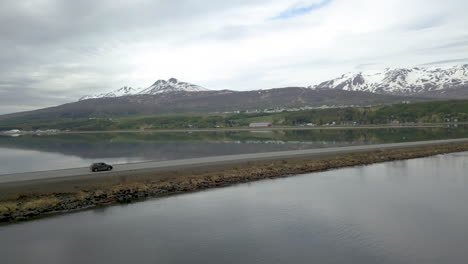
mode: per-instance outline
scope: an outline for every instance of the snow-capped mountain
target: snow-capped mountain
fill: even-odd
[[[460,88],[468,84],[468,64],[442,68],[441,67],[423,68],[423,67],[386,69],[383,71],[373,71],[354,73],[343,74],[341,77],[320,83],[320,84],[308,87],[315,89],[339,89],[351,91],[363,91],[381,94],[408,95],[417,95],[429,93],[433,94],[438,92],[443,93],[448,90]]]
[[[84,96],[79,100],[83,100],[97,98],[112,97],[116,97],[129,95],[136,94],[138,90],[131,87],[124,86],[124,87],[108,93],[104,93],[95,95],[90,95]]]
[[[171,78],[168,80],[158,80],[152,85],[146,88],[138,88],[126,87],[126,86],[111,92],[94,95],[88,95],[81,98],[79,100],[93,99],[98,98],[110,98],[123,96],[136,95],[153,95],[165,93],[180,92],[190,92],[211,91],[203,87],[185,82],[179,82],[176,78]]]
[[[370,93],[392,95],[413,96],[435,98],[468,98],[468,64],[448,67],[436,67],[426,68],[422,67],[386,69],[382,71],[372,71],[344,74],[337,78],[323,82],[317,85],[310,86],[307,88],[316,89],[336,89],[349,91],[372,92]],[[159,80],[147,88],[139,88],[125,87],[106,93],[84,96],[80,100],[99,98],[111,98],[134,95],[149,95],[168,94],[184,92],[196,92],[213,91],[200,86],[185,82],[181,82],[174,78],[167,80]],[[236,91],[226,91],[233,94]],[[215,91],[220,93],[224,91]]]
[[[139,90],[139,94],[155,94],[173,92],[180,92],[184,91],[186,92],[190,92],[209,91],[209,90],[203,87],[196,85],[184,82],[180,82],[176,79],[175,78],[171,78],[168,80],[159,80],[149,87],[140,91]]]

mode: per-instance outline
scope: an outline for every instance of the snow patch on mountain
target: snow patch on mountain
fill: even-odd
[[[177,92],[190,92],[211,91],[203,87],[185,82],[179,82],[176,78],[171,78],[168,80],[159,80],[149,87],[145,88],[141,88],[123,87],[114,91],[93,95],[88,95],[81,98],[79,100],[93,99],[98,98],[111,98],[123,96],[136,95],[153,95],[166,93]]]
[[[384,94],[413,95],[428,92],[439,91],[452,88],[460,87],[464,85],[468,85],[468,64],[449,67],[437,67],[425,68],[421,67],[407,68],[398,68],[392,69],[388,68],[383,71],[372,71],[344,74],[337,78],[308,87],[314,89],[339,89],[351,91],[363,91]]]
[[[83,97],[79,99],[82,100],[97,98],[110,97],[108,98],[124,96],[129,95],[136,94],[134,93],[138,90],[133,88],[126,86],[111,92],[94,95],[83,96]]]
[[[171,92],[180,92],[184,91],[186,92],[190,92],[209,91],[209,90],[203,87],[196,85],[184,82],[180,82],[176,79],[175,78],[171,78],[168,80],[160,80],[156,81],[153,85],[147,88],[140,91],[139,90],[139,94],[155,94]]]

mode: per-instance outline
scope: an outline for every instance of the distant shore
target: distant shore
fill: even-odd
[[[296,130],[329,130],[352,129],[390,129],[413,128],[437,128],[451,126],[468,125],[468,122],[448,122],[446,123],[436,123],[392,124],[361,125],[351,125],[307,126],[283,126],[261,127],[256,128],[244,127],[231,127],[209,128],[185,128],[163,129],[140,129],[118,130],[84,130],[82,131],[78,130],[62,131],[62,130],[51,132],[22,131],[17,133],[13,133],[15,135],[42,134],[88,134],[111,133],[160,133],[183,132],[221,132],[240,131],[238,132],[247,131],[251,132],[260,131],[273,131]],[[0,132],[0,135],[11,135],[12,133],[7,131]]]
[[[309,157],[303,156],[288,158],[278,157],[277,159],[246,161],[241,161],[228,164],[186,167],[170,169],[163,171],[129,171],[124,174],[80,177],[81,178],[56,178],[34,181],[0,184],[0,222],[8,223],[39,218],[45,216],[120,203],[127,203],[151,197],[162,197],[175,194],[196,191],[265,179],[270,179],[351,166],[364,165],[381,162],[417,158],[452,152],[468,151],[468,142],[446,143],[424,146],[377,149],[366,151],[339,153]]]

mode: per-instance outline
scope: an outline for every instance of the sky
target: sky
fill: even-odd
[[[457,64],[468,63],[468,0],[232,0],[228,1],[210,0],[16,0],[2,0],[0,11],[0,114],[41,108],[75,101],[84,95],[106,92],[125,86],[148,87],[157,80],[173,77],[211,89],[249,90],[291,86],[309,86],[351,72],[383,69],[389,67],[435,66],[442,64]]]

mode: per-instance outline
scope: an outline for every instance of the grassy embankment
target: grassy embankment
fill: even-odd
[[[23,183],[0,185],[0,222],[12,222],[31,219],[44,216],[117,203],[126,203],[150,197],[160,197],[179,193],[190,192],[217,187],[229,186],[234,184],[327,170],[337,168],[369,164],[380,162],[424,157],[438,154],[468,150],[468,143],[461,144],[448,144],[436,146],[409,148],[392,149],[310,158],[283,159],[266,161],[244,162],[238,164],[197,168],[192,168],[145,173],[132,172],[124,176],[107,176],[73,180],[69,179],[41,182]]]
[[[83,131],[93,131],[161,129],[205,128],[224,127],[246,127],[252,122],[271,122],[276,126],[296,126],[309,123],[320,125],[332,123],[339,125],[352,125],[356,123],[363,125],[372,125],[396,123],[425,123],[468,122],[468,100],[452,100],[448,101],[429,102],[406,104],[382,105],[370,107],[354,107],[307,110],[295,112],[267,113],[214,114],[184,114],[116,117],[112,116],[102,116],[90,118],[78,118],[74,119],[68,118],[42,119],[23,117],[0,120],[0,130],[19,129],[24,130],[53,129]]]

